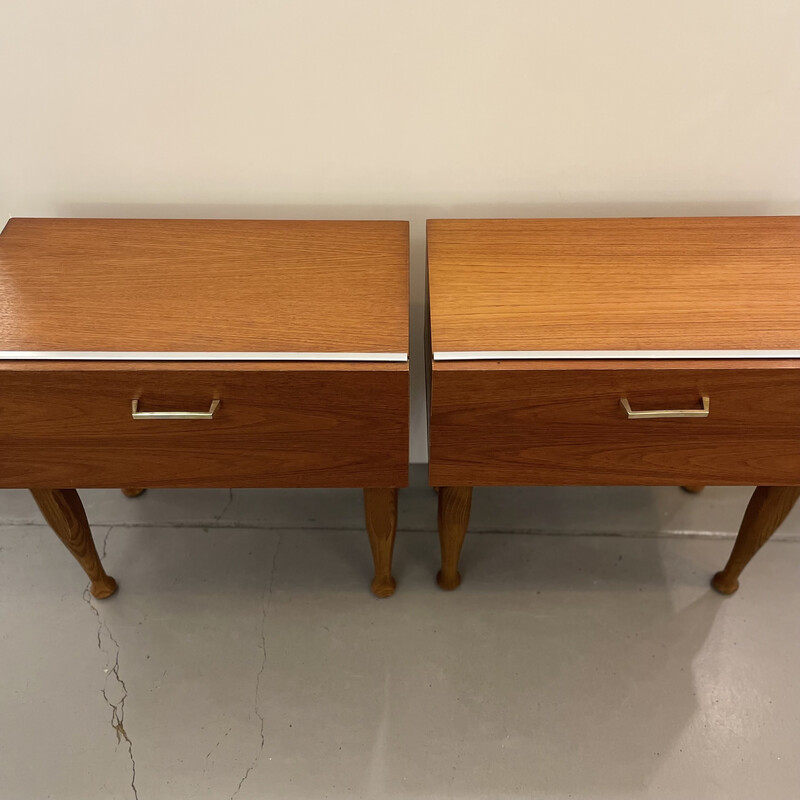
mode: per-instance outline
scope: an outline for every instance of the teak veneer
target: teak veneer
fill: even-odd
[[[729,566],[714,579],[714,586],[725,593],[736,590],[740,571],[788,513],[797,496],[800,473],[800,221],[799,217],[554,220],[431,220],[428,224],[428,269],[432,363],[430,379],[430,483],[441,488],[439,495],[443,566],[438,580],[443,589],[458,586],[457,561],[469,517],[469,495],[474,485],[677,485],[695,492],[705,485],[760,485],[745,516]]]
[[[694,218],[593,219],[429,220],[428,247],[433,352],[538,352],[627,351],[632,359],[644,351],[668,351],[674,359],[682,351],[800,351],[800,315],[796,309],[800,290],[800,217],[702,217]]]
[[[406,355],[408,346],[408,226],[407,222],[216,220],[31,219],[17,218],[9,220],[0,238],[0,360],[4,351],[39,353],[69,351],[114,353],[118,359],[129,353],[200,352],[213,359],[214,354],[353,353]]]
[[[752,361],[746,369],[714,361],[700,360],[676,366],[673,362],[598,362],[589,370],[581,361],[569,361],[569,368],[548,361],[503,363],[459,370],[455,362],[434,365],[434,400],[431,418],[431,456],[430,479],[434,485],[753,485],[793,485],[800,475],[800,365],[780,366],[771,361]],[[708,418],[629,419],[619,400],[627,397],[633,409],[700,409],[702,396],[711,398]]]
[[[88,573],[95,597],[108,597],[117,585],[103,570],[75,487],[356,487],[365,489],[366,522],[375,564],[374,593],[384,598],[394,591],[391,562],[397,515],[396,492],[408,478],[408,226],[406,222],[12,219],[0,235],[0,488],[29,487],[48,522]],[[123,489],[131,497],[143,489]]]
[[[161,362],[131,367],[115,361],[98,370],[73,361],[70,369],[50,368],[53,362],[38,362],[20,371],[16,362],[1,362],[0,420],[7,420],[1,431],[0,482],[4,485],[35,487],[72,486],[103,488],[141,484],[150,487],[300,487],[380,487],[405,485],[408,470],[407,443],[408,376],[405,364],[338,364],[336,369],[297,362],[252,364],[246,371],[233,364],[206,363],[203,369],[185,369],[183,365]],[[207,410],[215,397],[221,402],[212,419],[132,419],[131,399],[138,398],[140,411]]]

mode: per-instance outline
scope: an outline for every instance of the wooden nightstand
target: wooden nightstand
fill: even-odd
[[[716,218],[508,220],[433,220],[428,222],[428,270],[432,351],[430,406],[430,483],[440,488],[439,520],[442,557],[439,585],[448,590],[459,585],[458,560],[469,517],[473,485],[683,485],[693,490],[705,485],[757,485],[726,568],[712,580],[719,592],[734,593],[742,569],[787,515],[800,493],[800,224],[799,217]]]
[[[0,487],[31,488],[45,517],[89,575],[95,597],[112,595],[117,585],[103,570],[75,487],[357,487],[365,489],[366,522],[375,563],[374,594],[392,595],[391,559],[396,526],[397,488],[408,484],[408,226],[406,222],[11,219],[0,236]]]

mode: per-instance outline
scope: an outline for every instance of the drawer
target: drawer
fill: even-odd
[[[306,363],[132,363],[6,362],[0,365],[0,487],[241,487],[398,487],[408,485],[408,372],[406,364]],[[132,400],[138,400],[139,411],[208,411],[213,399],[221,401],[212,418],[186,419],[132,419]]]
[[[800,485],[800,365],[793,361],[726,361],[436,362],[433,367],[431,397],[431,451],[430,482],[434,485],[648,485],[735,484]],[[709,416],[661,419],[629,418],[619,401],[626,397],[633,410],[674,409],[701,409],[703,396],[709,397]]]

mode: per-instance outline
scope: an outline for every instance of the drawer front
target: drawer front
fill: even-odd
[[[239,487],[399,487],[408,484],[408,373],[404,365],[354,366],[300,369],[271,366],[231,368],[158,368],[154,366],[69,369],[63,365],[49,369],[0,368],[0,487]],[[132,401],[136,398],[140,411],[208,411],[213,399],[221,400],[212,419],[132,419]]]
[[[800,367],[737,366],[724,367],[701,362],[682,368],[658,367],[604,368],[594,365],[550,368],[528,364],[503,368],[433,368],[430,481],[434,485],[737,485],[800,485]],[[627,397],[632,410],[701,409],[703,396],[709,397],[709,414],[706,418],[630,419],[619,401]]]

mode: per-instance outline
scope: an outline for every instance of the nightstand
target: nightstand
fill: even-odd
[[[57,219],[11,219],[0,236],[0,487],[30,488],[45,517],[88,574],[95,597],[112,595],[117,583],[102,570],[76,487],[363,487],[367,527],[375,564],[374,594],[384,597],[394,592],[391,563],[396,526],[397,489],[408,484],[408,223],[382,222]]]
[[[704,485],[757,485],[727,565],[711,582],[721,593],[735,592],[742,569],[787,515],[800,494],[800,217],[736,217],[720,218],[480,220],[431,220],[428,224],[428,269],[432,363],[430,378],[430,483],[439,488],[439,523],[442,557],[439,586],[451,590],[459,584],[458,561],[469,518],[473,485],[682,485],[695,490]]]

